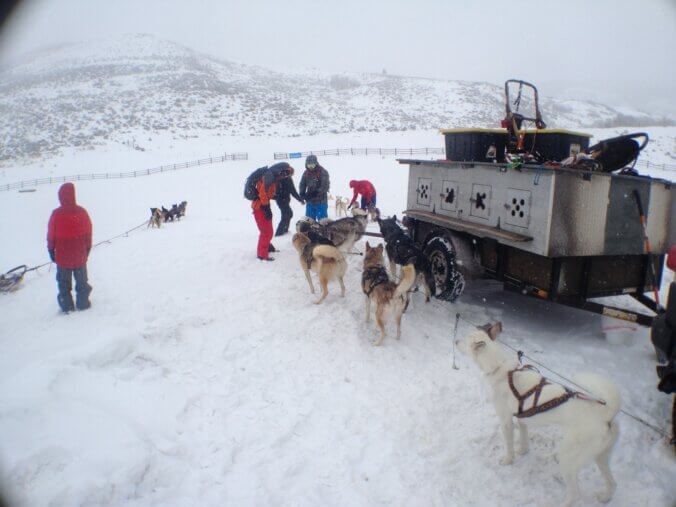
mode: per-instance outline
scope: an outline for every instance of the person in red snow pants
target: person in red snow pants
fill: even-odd
[[[252,202],[252,207],[254,216],[259,232],[259,236],[257,248],[257,256],[259,260],[272,261],[275,259],[269,256],[269,252],[275,250],[271,243],[273,235],[272,213],[270,205],[270,201],[274,198],[278,182],[285,178],[290,177],[294,172],[293,168],[286,162],[280,162],[270,167],[262,173],[255,185],[257,196]]]
[[[75,186],[71,183],[66,183],[59,188],[58,195],[61,205],[53,211],[49,219],[47,239],[48,252],[51,260],[57,264],[56,277],[59,290],[57,300],[62,312],[67,313],[75,309],[82,310],[88,309],[91,305],[89,298],[92,288],[88,282],[86,263],[92,246],[92,225],[87,211],[82,207],[76,204],[75,195]],[[75,305],[71,293],[73,277],[75,281],[76,299]]]

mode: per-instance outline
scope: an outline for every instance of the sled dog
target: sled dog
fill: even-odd
[[[182,201],[178,206],[176,215],[179,221],[181,217],[185,216],[186,211],[187,207],[187,201]]]
[[[341,288],[341,296],[344,297],[345,293],[345,288],[343,280],[347,268],[347,264],[343,256],[337,248],[333,245],[321,244],[312,242],[308,236],[302,233],[296,233],[292,239],[293,246],[297,250],[301,267],[305,275],[313,295],[315,291],[310,273],[311,270],[318,274],[320,285],[322,292],[320,297],[314,304],[320,304],[326,297],[328,293],[328,282],[337,278]]]
[[[618,390],[608,379],[592,374],[578,375],[574,381],[590,392],[590,396],[549,381],[534,368],[528,365],[521,367],[516,359],[511,358],[495,340],[503,326],[499,322],[474,331],[462,339],[455,340],[459,350],[470,357],[483,373],[492,391],[492,398],[506,445],[506,453],[499,463],[506,465],[511,464],[514,458],[513,439],[513,417],[517,418],[520,438],[517,454],[525,454],[528,449],[527,425],[559,424],[563,430],[563,438],[558,455],[559,465],[567,490],[567,496],[561,506],[570,507],[580,496],[578,486],[578,472],[586,464],[595,461],[604,479],[605,487],[597,496],[598,501],[608,502],[617,488],[609,467],[609,456],[618,437],[618,424],[614,419],[620,408],[620,398]]]
[[[402,280],[397,284],[391,281],[384,266],[383,249],[382,243],[372,248],[367,241],[363,265],[362,282],[362,289],[365,296],[366,322],[370,322],[370,312],[371,302],[374,301],[376,306],[375,312],[376,322],[380,330],[380,339],[373,345],[380,346],[385,336],[385,317],[388,312],[394,318],[397,330],[396,337],[400,338],[401,319],[408,303],[408,293],[415,281],[415,267],[411,264],[402,267]]]
[[[150,208],[151,214],[148,223],[148,227],[155,227],[160,228],[161,224],[163,220],[162,213],[159,208]]]
[[[347,205],[349,201],[348,199],[340,196],[335,196],[335,216],[338,217],[344,216],[347,217]]]
[[[422,285],[425,295],[425,301],[429,303],[431,293],[434,287],[434,278],[432,274],[430,262],[423,252],[398,224],[396,214],[393,217],[384,219],[377,218],[380,230],[386,245],[386,250],[389,261],[390,272],[396,277],[396,265],[403,266],[409,264],[413,264],[415,268],[416,280],[416,285]]]
[[[366,228],[367,216],[361,216],[359,217],[347,217],[332,221],[322,223],[318,223],[309,218],[305,217],[296,223],[296,231],[305,233],[312,231],[329,240],[337,247],[348,252],[352,250],[354,243],[360,240]]]

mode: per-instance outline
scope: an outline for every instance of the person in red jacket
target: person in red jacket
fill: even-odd
[[[359,194],[361,194],[361,208],[365,210],[370,210],[376,206],[376,191],[372,183],[367,180],[351,180],[349,183],[350,188],[352,188],[354,192],[353,198],[348,207],[349,208],[353,207]]]
[[[58,195],[61,205],[53,211],[49,220],[47,237],[48,249],[51,260],[57,264],[56,277],[59,291],[57,300],[62,311],[67,313],[75,309],[84,310],[90,307],[89,295],[92,289],[88,283],[86,263],[92,246],[92,224],[87,212],[83,207],[76,205],[75,194],[75,186],[71,183],[65,183],[59,188]],[[74,306],[71,292],[73,276],[75,278],[76,302]]]

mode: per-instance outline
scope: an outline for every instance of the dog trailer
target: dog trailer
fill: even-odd
[[[663,311],[656,296],[662,274],[665,254],[676,241],[676,194],[672,181],[634,175],[633,166],[618,174],[613,172],[618,160],[632,162],[647,142],[647,136],[641,133],[612,139],[593,146],[596,151],[587,156],[590,136],[579,132],[546,129],[538,109],[537,93],[535,89],[535,114],[527,117],[511,110],[507,90],[507,115],[500,129],[456,129],[441,131],[446,136],[446,160],[399,159],[410,167],[405,223],[415,241],[424,248],[432,242],[439,246],[431,259],[437,285],[442,287],[455,266],[448,266],[458,258],[458,268],[468,279],[470,265],[503,282],[505,288],[559,303],[650,326],[653,316],[644,313],[607,306],[591,299],[608,296],[629,295],[657,314]],[[522,124],[527,121],[535,123],[535,130],[522,129]],[[625,150],[620,158],[611,156],[620,148]],[[443,245],[450,242],[452,251],[444,251]],[[570,165],[560,163],[565,157],[573,161]],[[633,138],[646,136],[641,145]],[[654,292],[652,299],[645,292]]]
[[[504,163],[399,160],[410,167],[406,217],[412,237],[423,246],[439,235],[454,243],[465,241],[472,249],[486,273],[504,282],[506,288],[565,304],[648,325],[653,318],[640,313],[612,308],[588,300],[599,297],[628,294],[655,311],[659,311],[656,302],[644,295],[660,284],[665,252],[676,239],[669,225],[675,215],[676,197],[672,183],[664,180],[548,167],[540,165],[523,165],[517,168]],[[647,222],[646,227],[652,254],[646,252],[636,195],[646,210]],[[654,266],[652,278],[650,264]]]

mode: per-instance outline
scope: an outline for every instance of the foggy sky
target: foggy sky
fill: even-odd
[[[536,83],[544,95],[593,100],[619,106],[624,105],[676,118],[676,0],[496,0],[474,1],[446,0],[388,1],[348,0],[250,0],[246,1],[212,0],[24,0],[7,22],[0,38],[0,63],[15,63],[32,51],[66,42],[77,42],[130,33],[149,33],[222,59],[283,69],[314,68],[330,72],[387,72],[391,74],[502,83],[509,78],[520,78]]]

